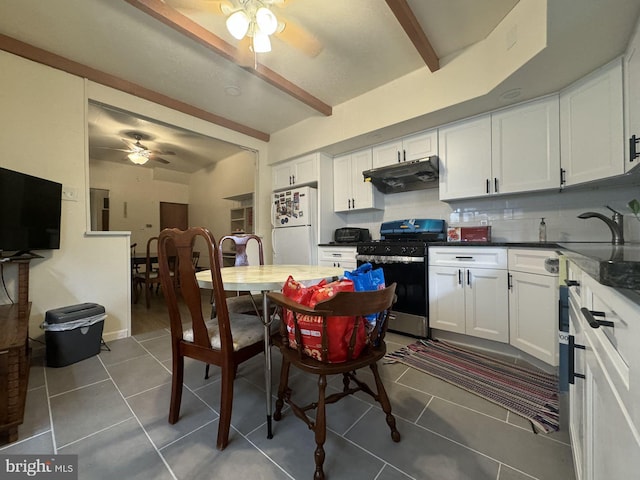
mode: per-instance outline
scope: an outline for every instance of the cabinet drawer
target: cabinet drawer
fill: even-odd
[[[507,251],[505,248],[485,247],[429,247],[428,252],[428,261],[429,265],[440,266],[447,266],[507,269]]]
[[[351,269],[355,268],[356,264],[356,247],[318,247],[318,260],[320,265],[339,266]]]
[[[355,261],[356,251],[356,247],[319,247],[319,259],[328,260],[346,260]]]
[[[591,317],[591,323],[598,320],[612,323],[595,327],[589,324],[589,313],[581,311],[580,315],[585,319],[584,328],[593,345],[595,351],[611,376],[619,391],[629,390],[629,365],[635,365],[639,357],[637,345],[633,346],[633,339],[637,337],[640,327],[634,321],[638,315],[637,310],[629,301],[613,289],[602,285],[586,275],[583,278],[583,306],[593,313]]]
[[[548,259],[552,259],[558,262],[558,256],[556,252],[552,250],[541,250],[536,248],[530,249],[510,249],[508,251],[508,266],[509,270],[546,275],[557,275],[557,273],[553,273],[547,270],[545,263]]]

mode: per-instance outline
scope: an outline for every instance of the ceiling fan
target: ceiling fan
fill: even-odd
[[[271,50],[270,36],[276,37],[311,57],[317,56],[323,48],[318,39],[302,27],[290,20],[283,14],[283,9],[293,0],[168,0],[167,2],[176,7],[204,10],[215,15],[224,15],[226,19],[226,27],[230,34],[239,41],[238,45],[237,62],[242,65],[248,65],[254,62],[256,53],[264,53]]]
[[[123,138],[121,139],[128,147],[128,149],[117,149],[109,147],[99,147],[126,152],[127,152],[126,158],[136,165],[143,165],[149,160],[163,164],[169,164],[169,161],[159,156],[160,155],[175,155],[175,152],[171,151],[166,151],[152,150],[139,142],[144,138],[143,134],[136,132],[128,132],[125,134],[135,139],[135,143]]]

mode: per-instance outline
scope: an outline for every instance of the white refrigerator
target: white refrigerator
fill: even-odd
[[[271,207],[273,264],[299,264],[308,265],[317,263],[317,189],[309,187],[300,187],[294,189],[273,193]]]

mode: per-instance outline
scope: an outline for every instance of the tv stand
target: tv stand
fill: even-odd
[[[28,250],[21,250],[14,253],[10,256],[5,258],[16,259],[28,259],[39,258],[43,258],[42,256],[34,253]]]
[[[30,349],[28,343],[28,327],[31,304],[28,299],[29,279],[29,263],[32,257],[10,257],[3,265],[16,265],[18,269],[18,295],[17,302],[9,305],[0,305],[0,445],[18,440],[18,426],[23,423],[25,401],[29,374],[30,356]]]

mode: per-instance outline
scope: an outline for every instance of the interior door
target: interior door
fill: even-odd
[[[166,228],[178,228],[182,230],[187,229],[189,224],[188,219],[188,204],[184,204],[168,202],[160,202],[160,231]]]
[[[168,202],[160,202],[160,232],[166,228],[177,228],[181,230],[185,230],[189,227],[188,216],[188,204],[184,204]],[[171,245],[168,245],[167,250],[169,256],[175,255],[175,252]]]

